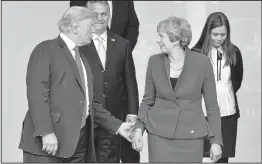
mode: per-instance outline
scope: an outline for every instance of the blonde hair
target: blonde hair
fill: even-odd
[[[68,8],[64,13],[61,19],[59,20],[58,25],[60,32],[67,33],[69,33],[71,29],[71,26],[75,26],[78,22],[79,20],[90,19],[94,19],[96,15],[95,12],[91,11],[91,10],[85,7],[79,6],[75,6]]]

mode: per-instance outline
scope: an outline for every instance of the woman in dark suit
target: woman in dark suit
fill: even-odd
[[[206,22],[202,33],[198,41],[192,50],[199,52],[209,57],[212,64],[216,81],[218,103],[220,108],[221,119],[222,125],[222,136],[224,144],[222,158],[216,163],[228,163],[228,157],[235,157],[235,152],[237,132],[237,121],[240,115],[237,100],[236,93],[239,89],[241,85],[243,76],[243,66],[241,53],[238,47],[232,44],[230,38],[230,27],[229,22],[225,14],[221,12],[216,12],[209,15]],[[209,143],[205,140],[205,156],[209,156]]]
[[[212,66],[209,58],[199,53],[189,50],[188,47],[191,41],[192,37],[190,26],[186,20],[175,17],[171,17],[160,22],[157,28],[160,39],[159,43],[162,53],[150,57],[148,64],[146,78],[144,96],[138,114],[138,119],[135,125],[135,130],[131,136],[133,148],[136,150],[141,151],[143,144],[142,133],[146,129],[148,133],[149,162],[202,162],[203,154],[203,145],[204,138],[210,138],[211,148],[211,156],[213,161],[217,161],[222,154],[221,149],[222,142],[221,131],[221,119],[217,102],[215,81]],[[201,98],[203,94],[207,108],[207,115],[208,119],[206,121],[201,104]]]

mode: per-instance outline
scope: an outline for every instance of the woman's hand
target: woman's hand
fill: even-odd
[[[143,141],[142,130],[138,128],[139,129],[135,129],[132,136],[132,146],[134,150],[138,151],[142,151],[143,145]]]
[[[210,150],[210,156],[212,163],[214,163],[218,161],[221,157],[222,156],[222,152],[221,145],[214,143],[212,143]]]

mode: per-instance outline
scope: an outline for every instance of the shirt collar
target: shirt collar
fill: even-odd
[[[60,33],[60,37],[63,39],[67,46],[70,51],[72,51],[76,46],[76,44],[69,38],[63,33]]]
[[[107,29],[105,32],[100,35],[103,39],[103,41],[106,41],[107,39]],[[92,39],[94,40],[99,36],[97,34],[93,33]]]
[[[218,52],[216,51],[218,51],[223,54],[223,50],[222,47],[217,47],[219,48],[212,47],[212,51],[216,53]]]

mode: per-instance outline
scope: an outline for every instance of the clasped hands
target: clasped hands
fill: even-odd
[[[122,124],[129,124],[131,123],[133,125],[132,128],[126,128],[126,131],[122,134],[121,135],[130,142],[132,143],[132,146],[134,150],[138,151],[142,151],[143,145],[143,141],[142,130],[138,128],[139,129],[134,129],[134,125],[136,121],[137,117],[136,116],[128,115],[127,114],[126,121],[126,122]]]

